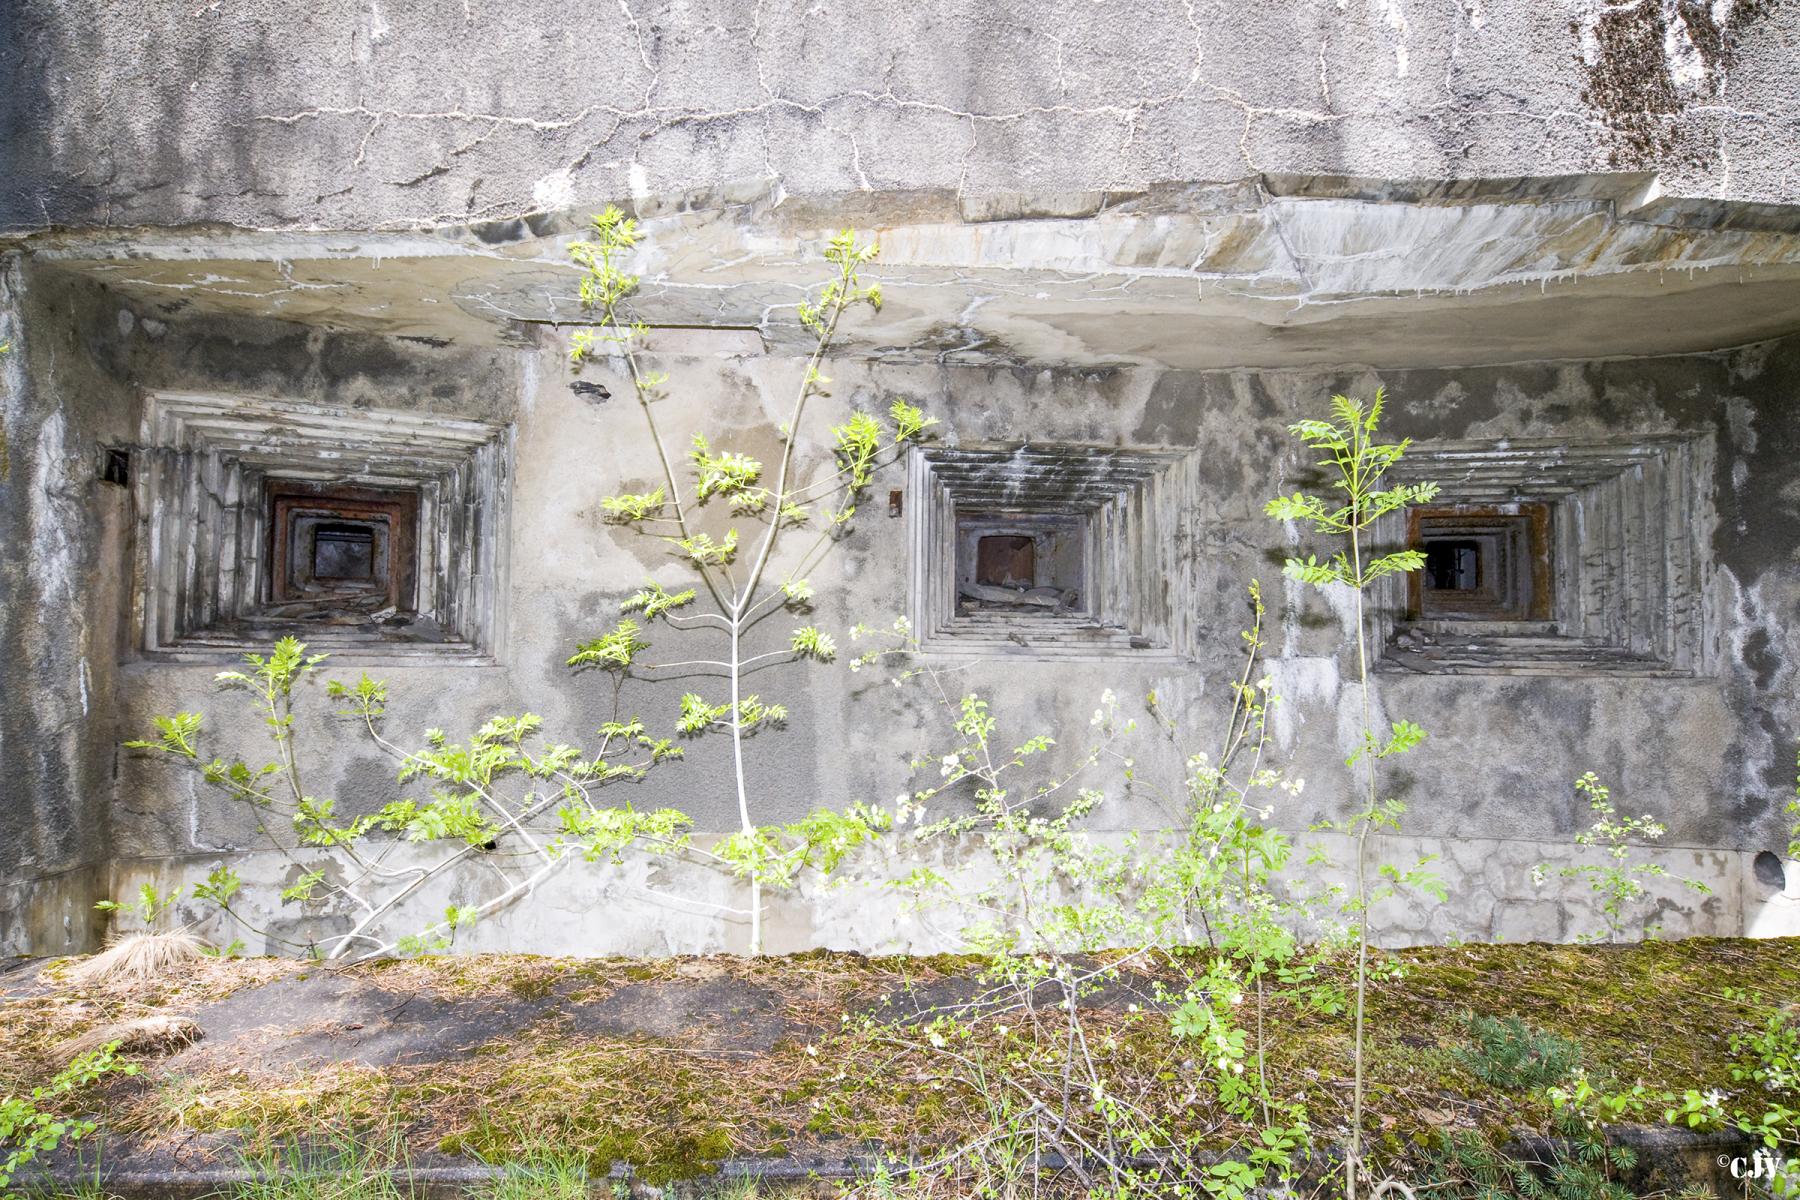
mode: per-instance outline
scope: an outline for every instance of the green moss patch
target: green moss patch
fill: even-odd
[[[981,993],[976,961],[808,954],[781,959],[695,958],[642,963],[507,957],[421,959],[338,971],[271,961],[209,964],[193,979],[137,995],[75,993],[40,971],[35,989],[13,991],[0,1014],[0,1078],[10,1090],[48,1076],[65,1040],[103,1021],[155,1011],[185,1012],[206,1028],[280,983],[305,1018],[219,1033],[107,1086],[104,1120],[111,1133],[148,1145],[184,1131],[233,1131],[252,1146],[326,1131],[398,1128],[407,1147],[507,1162],[552,1149],[601,1170],[623,1163],[651,1182],[703,1175],[731,1157],[913,1152],[956,1144],[992,1120],[991,1101],[971,1089],[925,1032],[934,1008],[953,1009]],[[1501,1086],[1471,1048],[1471,1016],[1510,1018],[1560,1056],[1571,1046],[1594,1079],[1661,1088],[1731,1088],[1727,1040],[1800,991],[1800,941],[1693,940],[1622,947],[1475,945],[1402,951],[1371,987],[1367,1127],[1389,1145],[1453,1130],[1497,1134],[1548,1127],[1549,1108],[1533,1088]],[[1083,1034],[1111,1089],[1180,1130],[1228,1145],[1242,1133],[1213,1101],[1208,1076],[1154,1002],[1156,980],[1174,978],[1166,959],[1143,962],[1084,1005]],[[1349,1116],[1350,1017],[1276,1003],[1264,1013],[1262,1043],[1277,1094],[1304,1097],[1315,1131],[1329,1137]],[[1015,1008],[973,1018],[951,1050],[967,1061],[1001,1064],[1068,1030],[1057,1010]],[[320,1011],[304,1013],[308,987],[319,988]],[[1345,962],[1326,968],[1340,986],[1349,981]]]

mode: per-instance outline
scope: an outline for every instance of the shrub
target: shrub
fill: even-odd
[[[1451,1052],[1454,1063],[1487,1085],[1515,1090],[1541,1088],[1563,1081],[1581,1060],[1580,1043],[1529,1025],[1516,1016],[1497,1018],[1473,1015],[1468,1024],[1469,1043]]]

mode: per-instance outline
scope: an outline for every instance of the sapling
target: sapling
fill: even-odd
[[[1303,523],[1317,533],[1342,539],[1345,547],[1323,562],[1314,555],[1285,561],[1286,576],[1321,589],[1344,587],[1352,600],[1361,709],[1361,736],[1345,765],[1353,771],[1362,766],[1364,793],[1361,809],[1335,827],[1352,837],[1354,858],[1352,911],[1357,933],[1357,965],[1354,1019],[1352,1123],[1346,1161],[1347,1196],[1355,1200],[1362,1158],[1361,1124],[1364,1095],[1364,1033],[1368,968],[1368,913],[1373,900],[1368,881],[1369,835],[1380,826],[1396,830],[1405,806],[1397,799],[1379,797],[1378,763],[1417,746],[1426,734],[1411,721],[1395,721],[1384,735],[1375,730],[1368,641],[1367,591],[1381,578],[1422,569],[1425,555],[1411,548],[1378,554],[1371,543],[1373,527],[1382,516],[1431,500],[1438,490],[1434,483],[1383,485],[1385,475],[1406,454],[1411,439],[1388,444],[1377,441],[1386,392],[1378,388],[1372,403],[1334,395],[1331,420],[1301,420],[1288,429],[1309,448],[1321,453],[1318,463],[1330,480],[1331,498],[1300,492],[1270,500],[1264,509],[1271,517]],[[1433,882],[1418,869],[1402,872],[1384,865],[1381,873],[1394,882],[1433,888]]]
[[[384,684],[365,675],[353,683],[332,680],[326,693],[343,705],[337,716],[352,721],[397,764],[396,783],[426,786],[429,799],[392,799],[370,813],[344,820],[333,799],[316,796],[307,786],[295,733],[294,694],[327,657],[286,636],[268,654],[245,654],[246,669],[218,673],[218,683],[248,696],[277,752],[269,762],[202,754],[203,717],[194,711],[154,719],[156,737],[126,742],[128,747],[175,761],[197,772],[203,781],[255,813],[257,831],[291,868],[280,901],[300,905],[332,902],[352,919],[349,928],[320,940],[290,941],[254,924],[238,899],[243,881],[231,867],[216,868],[192,893],[274,944],[328,959],[448,950],[457,931],[530,895],[543,881],[573,858],[616,858],[628,846],[663,852],[687,849],[686,816],[672,809],[645,811],[597,806],[592,793],[602,786],[639,778],[652,766],[682,752],[667,739],[652,738],[639,721],[609,721],[599,729],[600,747],[591,759],[573,745],[545,740],[536,714],[492,717],[460,742],[428,729],[422,748],[407,750],[381,732],[389,694]],[[452,905],[430,919],[420,917],[415,897],[446,872],[479,857],[499,880],[498,891],[475,904]],[[390,859],[401,842],[416,847],[413,861],[394,866]]]
[[[77,1057],[45,1083],[22,1095],[0,1095],[0,1197],[12,1196],[9,1187],[15,1174],[42,1154],[48,1154],[65,1145],[82,1140],[95,1132],[96,1124],[92,1119],[64,1117],[48,1105],[66,1104],[68,1099],[107,1075],[135,1076],[140,1069],[137,1064],[118,1061],[119,1042],[113,1041]]]
[[[1135,788],[1155,790],[1124,749],[1135,728],[1112,691],[1103,692],[1084,739],[1006,736],[987,701],[950,684],[958,668],[924,657],[904,620],[887,629],[854,628],[851,637],[875,642],[852,666],[900,655],[908,661],[895,682],[918,681],[950,718],[957,740],[914,759],[915,787],[897,800],[897,820],[914,843],[978,841],[983,850],[981,872],[952,879],[922,866],[898,883],[924,905],[967,912],[961,947],[985,955],[987,989],[959,1013],[1032,1031],[1000,1058],[984,1057],[962,1021],[944,1021],[920,1030],[897,1026],[884,1039],[897,1046],[929,1046],[949,1074],[1031,1141],[1084,1160],[1076,1177],[1110,1195],[1193,1197],[1197,1178],[1211,1197],[1240,1200],[1269,1182],[1291,1183],[1311,1134],[1305,1103],[1277,1095],[1270,1082],[1264,1014],[1273,995],[1325,1013],[1342,1008],[1333,988],[1321,986],[1287,922],[1298,911],[1271,886],[1292,851],[1288,837],[1265,824],[1277,799],[1298,795],[1302,782],[1267,764],[1268,714],[1281,702],[1269,677],[1259,677],[1265,609],[1252,583],[1242,669],[1229,683],[1230,708],[1216,751],[1185,756],[1184,829],[1142,845],[1134,832],[1111,848],[1089,835],[1084,825],[1106,798],[1097,776],[1109,766]],[[1092,1027],[1081,1000],[1102,987],[1127,985],[1134,965],[1154,963],[1153,1006],[1127,1014],[1128,1026],[1165,1026],[1184,1048],[1158,1079],[1188,1099],[1119,1091],[1113,1052],[1129,1040],[1117,1029]],[[1174,1117],[1204,1079],[1229,1117],[1248,1130],[1228,1155],[1215,1159]],[[1178,748],[1192,732],[1151,694],[1150,713]],[[959,1154],[972,1162],[992,1153],[988,1138],[972,1138]],[[1204,946],[1187,951],[1200,928]]]
[[[695,433],[687,452],[692,487],[683,488],[656,406],[669,379],[646,368],[641,358],[648,328],[624,309],[640,281],[623,266],[641,238],[636,222],[613,206],[593,217],[591,237],[572,244],[570,254],[583,271],[579,299],[595,321],[572,334],[570,356],[576,370],[602,351],[623,368],[632,383],[663,480],[648,492],[608,496],[601,502],[608,519],[665,540],[697,584],[674,592],[652,580],[623,603],[622,611],[679,630],[708,633],[723,641],[718,655],[652,663],[640,659],[650,645],[636,616],[626,616],[604,634],[580,646],[570,663],[640,671],[652,677],[713,672],[726,680],[723,701],[691,691],[681,698],[677,729],[689,737],[721,729],[729,735],[739,829],[717,849],[750,884],[750,950],[762,952],[762,887],[791,883],[802,863],[817,863],[814,848],[835,854],[874,835],[881,821],[872,810],[816,811],[804,822],[780,828],[757,825],[745,767],[745,741],[790,719],[786,705],[747,690],[750,675],[775,663],[836,658],[834,636],[809,623],[794,627],[780,650],[752,653],[745,644],[758,625],[777,614],[809,612],[815,592],[810,573],[847,530],[874,472],[892,461],[933,422],[905,400],[892,401],[886,427],[870,413],[854,411],[843,424],[830,427],[833,457],[807,479],[798,449],[810,403],[831,382],[819,371],[846,311],[860,304],[881,305],[880,284],[863,284],[860,274],[877,249],[846,230],[831,239],[823,254],[832,271],[816,298],[800,302],[797,316],[813,342],[779,431],[780,455],[769,484],[764,462]],[[724,531],[702,528],[703,510],[714,503],[728,509],[732,522]],[[779,553],[791,536],[802,541],[797,555]]]
[[[1604,861],[1558,867],[1554,873],[1565,879],[1586,879],[1599,902],[1607,940],[1618,941],[1625,932],[1626,910],[1647,896],[1646,878],[1670,877],[1702,895],[1711,893],[1707,885],[1699,881],[1673,876],[1660,864],[1634,860],[1631,856],[1631,839],[1659,840],[1667,830],[1652,814],[1620,817],[1609,790],[1592,771],[1577,780],[1574,787],[1586,801],[1595,820],[1589,828],[1575,836],[1578,846],[1604,848]],[[1546,864],[1537,864],[1532,870],[1533,880],[1541,886],[1552,871]],[[1598,940],[1600,935],[1583,934],[1576,940],[1584,942]],[[1653,936],[1658,928],[1646,925],[1644,936]]]

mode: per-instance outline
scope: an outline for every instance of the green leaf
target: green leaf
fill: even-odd
[[[822,662],[829,661],[836,657],[837,650],[834,638],[813,626],[805,626],[792,631],[791,649],[802,657],[809,657]]]
[[[621,523],[631,523],[640,522],[660,515],[665,503],[665,490],[660,486],[647,493],[610,495],[601,499],[601,506],[608,520]]]
[[[652,580],[621,604],[621,611],[628,612],[641,609],[646,619],[653,620],[672,610],[685,606],[695,599],[697,592],[693,587],[677,593],[670,593],[658,582]],[[630,665],[628,661],[622,665]]]
[[[576,653],[567,660],[567,665],[575,667],[591,666],[612,670],[623,670],[630,667],[638,653],[649,647],[649,643],[638,637],[641,628],[634,620],[624,619],[612,630],[593,640],[580,644]],[[658,612],[675,604],[666,604]],[[644,607],[659,601],[651,600]]]

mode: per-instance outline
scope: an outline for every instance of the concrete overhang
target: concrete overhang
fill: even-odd
[[[667,350],[734,353],[785,352],[802,344],[794,307],[824,279],[823,243],[848,224],[879,239],[884,308],[845,323],[838,352],[890,361],[1093,368],[1144,363],[1190,369],[1360,366],[1402,368],[1668,354],[1721,349],[1800,331],[1800,208],[1665,198],[1651,175],[1604,175],[1443,183],[1265,176],[1224,185],[1159,187],[1140,192],[964,196],[939,191],[792,198],[768,180],[706,194],[634,201],[646,237],[630,268],[644,277],[637,308]],[[567,250],[591,209],[577,208],[501,222],[365,233],[217,229],[76,231],[35,235],[25,243],[40,266],[97,278],[144,312],[250,314],[336,328],[497,344],[520,340],[526,328],[583,321]]]

